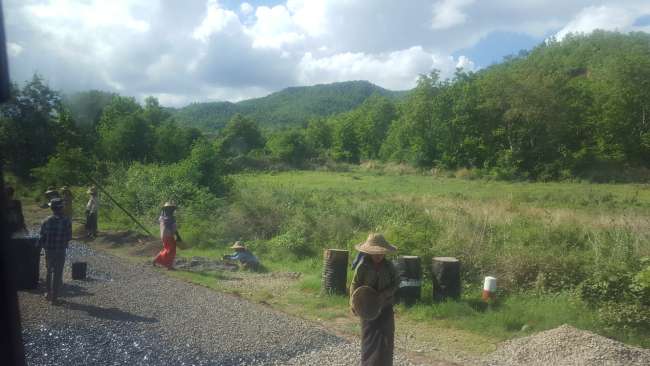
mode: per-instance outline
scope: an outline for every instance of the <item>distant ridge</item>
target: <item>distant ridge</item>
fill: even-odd
[[[181,125],[199,128],[208,131],[214,131],[223,127],[234,114],[238,113],[250,117],[260,124],[264,128],[278,128],[304,125],[312,117],[323,117],[351,110],[363,103],[371,95],[376,94],[389,98],[398,98],[406,94],[406,92],[391,91],[380,87],[367,81],[347,81],[327,84],[299,87],[290,87],[264,97],[246,100],[237,103],[221,102],[194,103],[172,111],[176,119]]]

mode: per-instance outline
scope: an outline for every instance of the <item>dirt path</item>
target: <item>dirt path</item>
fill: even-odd
[[[43,288],[19,293],[24,340],[28,362],[32,365],[74,365],[91,364],[114,365],[285,365],[355,365],[358,361],[358,346],[315,325],[234,296],[220,293],[167,276],[149,265],[129,262],[101,251],[96,251],[79,242],[73,242],[68,252],[61,306],[50,306],[43,297]],[[71,281],[69,265],[74,261],[88,262],[88,279],[84,281]],[[401,365],[411,364],[398,354],[395,363]]]

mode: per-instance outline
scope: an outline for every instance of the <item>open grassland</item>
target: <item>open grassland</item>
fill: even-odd
[[[471,356],[491,351],[497,341],[528,334],[567,323],[630,343],[650,348],[650,313],[648,309],[650,238],[650,186],[641,184],[519,183],[444,178],[414,174],[385,174],[357,169],[344,173],[310,171],[237,175],[233,177],[234,189],[228,198],[221,201],[206,215],[180,207],[178,215],[180,229],[186,241],[178,255],[220,258],[234,240],[243,239],[270,271],[263,274],[208,272],[194,273],[179,271],[173,274],[203,285],[265,303],[291,313],[318,321],[345,334],[358,333],[357,321],[348,313],[346,297],[320,295],[320,276],[323,249],[330,248],[352,249],[372,231],[380,231],[406,255],[418,255],[423,258],[425,281],[422,302],[410,308],[398,307],[398,338],[403,346],[426,353],[454,350]],[[463,297],[461,301],[438,304],[432,302],[428,263],[433,256],[456,256],[462,261]],[[479,300],[482,280],[486,275],[497,276],[499,284],[499,301],[489,308]],[[107,204],[103,215],[107,227],[123,229],[131,224],[113,207]],[[154,234],[157,229],[154,214],[141,217]]]

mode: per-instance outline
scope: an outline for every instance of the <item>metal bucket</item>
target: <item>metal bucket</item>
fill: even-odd
[[[326,249],[324,252],[324,260],[322,278],[322,292],[329,294],[345,294],[346,292],[347,277],[348,257],[348,250],[332,249]]]

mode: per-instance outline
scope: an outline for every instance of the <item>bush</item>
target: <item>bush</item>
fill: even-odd
[[[93,164],[87,153],[80,148],[70,148],[62,145],[58,145],[55,155],[50,156],[46,165],[32,169],[32,176],[37,179],[42,186],[76,185],[81,183],[80,180],[85,181],[87,180],[82,176],[91,172],[93,168]]]
[[[606,324],[610,326],[625,329],[632,328],[646,330],[650,330],[650,306],[637,303],[623,303],[611,301],[605,303],[599,308],[598,313],[599,318]]]

